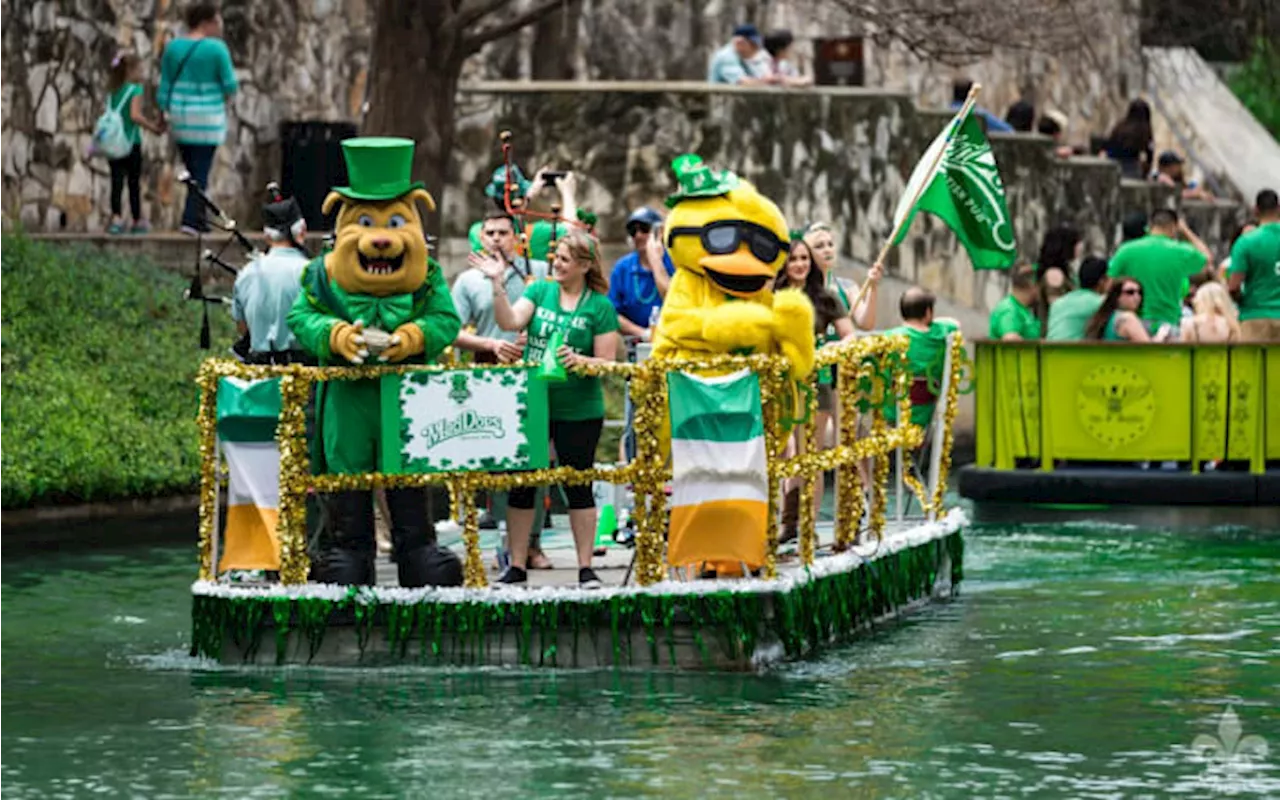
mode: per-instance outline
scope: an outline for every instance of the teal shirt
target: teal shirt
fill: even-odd
[[[303,252],[291,247],[276,247],[253,261],[240,272],[234,285],[231,309],[233,319],[246,324],[250,334],[250,349],[254,352],[267,352],[300,349],[297,340],[288,326],[287,317],[301,289],[301,278],[308,261]]]
[[[1256,319],[1280,319],[1280,222],[1270,222],[1241,237],[1232,249],[1229,275],[1243,274],[1245,278],[1240,305],[1240,319],[1244,321]]]
[[[1051,341],[1076,341],[1083,340],[1089,319],[1096,313],[1103,301],[1103,296],[1091,289],[1076,289],[1064,295],[1050,305],[1045,339]]]
[[[757,78],[765,76],[768,72],[768,53],[762,48],[751,60],[745,60],[740,57],[731,42],[713,52],[708,65],[707,82],[715,84],[736,85],[746,78]]]
[[[225,140],[227,128],[226,99],[237,91],[238,84],[228,48],[221,39],[207,38],[199,39],[179,38],[172,41],[165,47],[161,61],[161,74],[157,97],[160,108],[168,118],[171,134],[177,143],[193,145],[221,145]]]
[[[107,104],[109,108],[118,109],[123,123],[123,130],[129,141],[135,144],[141,144],[141,131],[137,123],[132,120],[131,112],[132,98],[143,94],[143,87],[136,83],[127,83],[109,94]]]
[[[534,314],[527,329],[528,337],[524,359],[535,363],[541,360],[552,337],[557,330],[561,331],[565,344],[578,353],[589,356],[594,356],[594,340],[597,335],[612,333],[618,330],[617,313],[607,296],[585,289],[576,309],[565,311],[560,304],[560,284],[554,281],[538,281],[528,286],[523,295],[535,305]],[[603,392],[600,378],[581,376],[570,372],[567,381],[550,384],[548,391],[549,418],[559,420],[583,420],[604,418]]]

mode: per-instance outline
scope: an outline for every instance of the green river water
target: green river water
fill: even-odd
[[[114,551],[6,554],[3,567],[2,789],[5,797],[790,797],[1280,797],[1280,538],[1240,529],[1176,532],[1112,525],[977,526],[967,534],[966,577],[960,596],[810,662],[786,665],[762,674],[400,669],[375,671],[223,668],[189,658],[189,592],[196,559],[192,546],[142,546]]]

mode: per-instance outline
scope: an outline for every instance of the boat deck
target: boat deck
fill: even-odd
[[[565,518],[565,525],[543,530],[541,547],[553,565],[552,569],[530,570],[527,588],[555,586],[577,587],[578,568],[573,539]],[[610,543],[603,554],[594,556],[591,565],[606,587],[623,587],[634,553],[634,549]],[[501,572],[497,566],[496,551],[503,534],[502,530],[483,530],[481,534],[481,546],[490,583],[494,585]],[[437,523],[438,542],[462,557],[463,549],[459,528],[454,522]],[[380,552],[377,565],[379,586],[397,586],[396,567],[388,554]],[[798,541],[780,545],[779,568],[782,573],[799,569]],[[831,545],[835,539],[834,523],[818,522],[817,529],[819,538],[818,557],[831,554]],[[887,523],[884,535],[887,540],[899,533],[918,526],[923,520],[916,519]],[[874,545],[866,544],[857,548],[864,553],[874,550]],[[628,583],[634,586],[634,575]]]

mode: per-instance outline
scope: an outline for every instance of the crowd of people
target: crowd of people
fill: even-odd
[[[1055,228],[1046,234],[1037,265],[1019,264],[1010,271],[1010,292],[990,313],[989,338],[1008,340],[1046,339],[1052,341],[1094,340],[1144,342],[1280,342],[1280,204],[1275,190],[1266,189],[1256,194],[1253,217],[1241,226],[1231,242],[1230,257],[1216,264],[1211,250],[1174,209],[1164,209],[1124,220],[1124,239],[1108,261],[1095,255],[1084,257],[1080,232],[1068,227]]]

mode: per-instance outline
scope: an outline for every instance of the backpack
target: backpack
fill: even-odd
[[[135,92],[127,90],[115,106],[106,108],[95,124],[92,147],[93,152],[112,160],[123,158],[129,155],[135,144],[125,132],[121,110],[133,97]]]

